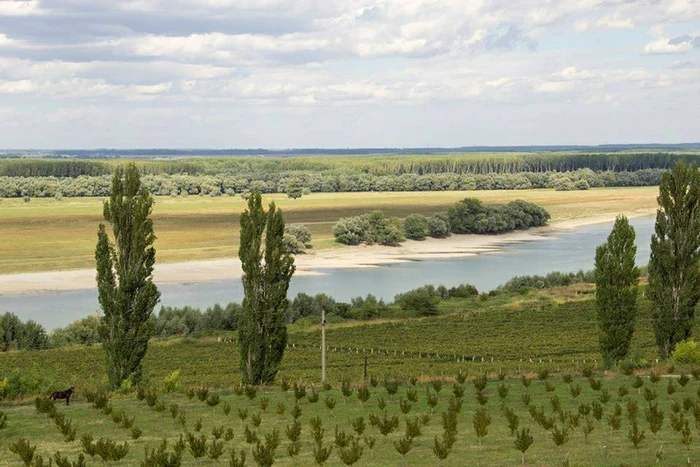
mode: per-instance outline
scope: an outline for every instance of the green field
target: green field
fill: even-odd
[[[260,391],[253,400],[224,391],[218,406],[210,407],[196,398],[190,399],[180,393],[160,394],[159,399],[168,409],[160,413],[132,396],[112,398],[112,411],[124,411],[144,433],[137,441],[131,439],[130,430],[122,428],[99,410],[94,409],[79,395],[69,407],[58,404],[58,410],[77,424],[77,439],[67,443],[50,420],[36,412],[32,404],[3,407],[7,415],[7,424],[0,439],[0,465],[15,466],[24,465],[8,449],[8,445],[20,437],[28,438],[37,448],[36,454],[47,457],[58,451],[74,460],[81,451],[79,440],[84,433],[129,443],[129,453],[118,465],[139,465],[146,447],[154,447],[163,439],[169,439],[171,450],[183,430],[170,414],[169,405],[177,403],[179,411],[184,411],[186,432],[194,433],[196,421],[202,419],[202,432],[211,446],[213,427],[231,428],[234,434],[232,441],[223,441],[225,452],[219,461],[204,458],[196,460],[186,449],[183,458],[183,465],[227,465],[231,449],[247,452],[247,465],[255,465],[243,433],[246,425],[261,437],[276,428],[280,431],[280,444],[277,449],[275,465],[314,465],[310,418],[317,416],[323,421],[323,446],[333,446],[336,426],[349,435],[354,435],[352,420],[363,416],[366,426],[359,444],[365,447],[358,465],[396,466],[402,464],[402,457],[395,451],[394,442],[404,435],[407,420],[414,420],[426,413],[429,419],[413,442],[414,447],[406,456],[407,465],[519,465],[521,452],[516,451],[502,407],[512,408],[518,418],[519,426],[530,428],[534,441],[526,456],[529,465],[561,465],[567,459],[574,465],[667,465],[672,466],[685,465],[687,455],[694,464],[700,454],[696,441],[697,431],[693,426],[693,439],[688,454],[680,442],[681,436],[671,428],[672,404],[679,404],[686,420],[694,425],[693,409],[700,383],[691,380],[684,389],[675,384],[676,391],[672,396],[667,393],[667,378],[653,385],[646,377],[644,386],[658,395],[656,401],[664,416],[662,428],[656,435],[651,433],[645,415],[646,400],[633,387],[634,377],[611,377],[602,379],[602,389],[594,390],[588,380],[579,376],[568,385],[559,377],[552,377],[547,381],[533,380],[527,390],[514,374],[502,383],[490,381],[484,392],[489,399],[483,407],[491,419],[487,434],[480,444],[473,428],[473,416],[478,407],[475,388],[469,381],[464,384],[463,406],[457,418],[457,437],[452,452],[440,463],[431,450],[434,437],[442,435],[442,415],[447,409],[455,383],[444,383],[438,395],[438,405],[432,410],[427,404],[426,388],[434,393],[432,386],[419,384],[415,387],[417,398],[405,416],[399,407],[412,387],[406,383],[393,397],[380,385],[376,388],[370,387],[370,399],[364,404],[358,401],[356,389],[346,402],[338,388],[326,391],[319,387],[319,402],[311,403],[307,397],[300,399],[301,449],[297,459],[291,459],[287,453],[288,440],[284,432],[292,422],[291,410],[295,403],[294,391],[283,392],[278,389]],[[552,417],[557,428],[568,426],[568,441],[561,446],[555,445],[551,433],[533,420],[523,401],[523,392],[530,395],[530,406],[543,408],[547,417]],[[399,419],[399,427],[385,436],[369,424],[369,414],[383,414],[377,405],[380,398],[386,400],[386,413]],[[635,400],[638,408],[637,422],[646,435],[637,449],[628,438],[630,425],[628,403]],[[592,411],[587,417],[580,414],[581,406],[592,407],[596,401],[603,410],[599,421]],[[618,403],[621,410],[621,426],[613,431],[608,422]],[[340,467],[339,450],[335,445],[327,465]],[[332,414],[324,403],[328,395],[337,402]],[[375,438],[376,444],[371,452],[364,443],[363,437]],[[238,415],[238,409],[247,410],[248,416],[244,422]],[[499,397],[499,383],[507,388],[507,396]],[[582,429],[587,423],[593,429],[586,439]],[[256,430],[252,417],[259,414],[262,422]],[[223,413],[224,402],[232,407],[229,416]],[[624,386],[630,393],[622,397],[617,391]],[[263,399],[267,399],[268,407],[264,412],[260,406]],[[554,412],[553,397],[562,407]],[[278,404],[285,406],[284,414],[278,414]],[[573,397],[576,386],[582,390],[579,396]],[[687,412],[682,408],[685,399],[689,399]],[[102,463],[98,458],[87,464]]]
[[[598,188],[584,191],[560,192],[549,190],[511,190],[507,191],[326,193],[312,194],[293,201],[284,195],[265,195],[265,201],[274,201],[282,208],[288,223],[303,223],[309,227],[314,237],[313,246],[317,249],[333,247],[332,225],[340,218],[379,209],[391,216],[403,217],[412,213],[428,215],[441,211],[465,197],[478,197],[488,204],[505,203],[519,198],[541,205],[551,213],[553,222],[621,212],[649,211],[656,206],[657,187],[632,187],[628,188]],[[97,226],[102,218],[102,200],[97,198],[66,198],[61,201],[53,199],[32,199],[28,204],[19,199],[4,199],[0,205],[0,273],[12,273],[93,267]],[[172,262],[236,256],[238,245],[239,216],[245,207],[245,201],[239,197],[189,197],[183,198],[157,197],[153,215],[159,262]]]
[[[526,295],[511,293],[485,299],[448,299],[439,304],[440,315],[435,317],[349,322],[327,325],[328,379],[337,383],[344,377],[356,382],[362,379],[365,353],[368,359],[368,372],[379,377],[396,377],[404,379],[414,375],[432,377],[455,374],[461,368],[471,372],[532,371],[545,367],[555,371],[577,370],[586,365],[595,365],[599,355],[594,303],[591,284],[579,284],[568,287],[531,292]],[[237,364],[238,348],[235,342],[218,342],[218,337],[235,338],[235,334],[220,334],[198,338],[152,339],[143,372],[153,381],[159,381],[176,369],[180,369],[182,383],[189,386],[199,384],[221,389],[230,389],[240,382]],[[101,347],[76,346],[38,351],[16,351],[0,353],[0,366],[5,372],[36,376],[41,389],[67,387],[78,382],[85,387],[97,387],[104,373]],[[282,364],[281,375],[291,379],[318,380],[320,333],[318,327],[300,323],[289,326],[289,346]],[[653,363],[658,356],[650,323],[650,303],[640,295],[640,309],[632,346],[632,356]]]

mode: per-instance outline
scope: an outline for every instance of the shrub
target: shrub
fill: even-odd
[[[217,394],[210,394],[206,400],[206,404],[210,406],[210,407],[214,407],[218,405],[220,402],[220,396]]]
[[[356,245],[362,243],[388,245],[395,245],[405,240],[403,225],[398,218],[386,218],[381,211],[375,211],[356,217],[342,218],[334,225],[333,232],[337,242],[352,245]]]
[[[450,235],[450,229],[449,218],[446,213],[439,213],[431,217],[427,218],[427,223],[428,235],[434,238],[444,238]]]
[[[521,458],[522,465],[525,465],[525,453],[534,442],[534,438],[532,437],[528,428],[524,428],[516,433],[515,445],[516,449],[520,451],[522,455],[522,460]]]
[[[478,296],[478,292],[477,288],[472,285],[468,284],[461,284],[460,286],[453,287],[448,290],[448,298],[470,298]]]
[[[359,461],[362,456],[363,452],[363,447],[359,444],[359,440],[356,438],[352,438],[350,442],[350,446],[346,448],[339,448],[339,456],[342,462],[346,465],[352,465]]]
[[[433,316],[438,314],[438,309],[437,307],[441,299],[433,293],[426,287],[424,287],[398,295],[396,301],[404,312],[415,312],[422,316]]]
[[[170,393],[176,391],[179,385],[180,369],[174,371],[164,378],[163,383],[165,393]]]
[[[577,190],[587,190],[590,188],[590,184],[584,179],[580,179],[574,183],[574,188]]]
[[[563,177],[561,178],[560,178],[555,182],[554,187],[555,191],[572,191],[576,189],[576,188],[573,182],[567,178]]]
[[[265,435],[265,443],[258,441],[255,446],[252,454],[257,464],[262,467],[269,467],[273,465],[275,458],[275,452],[280,442],[279,432],[276,428],[270,433]]]
[[[206,456],[206,436],[202,434],[198,436],[187,432],[187,441],[189,445],[190,452],[195,459],[196,459]]]
[[[674,361],[679,364],[694,365],[700,365],[700,350],[697,346],[697,343],[692,339],[678,343],[675,348],[672,355]]]
[[[413,214],[406,217],[404,221],[404,229],[406,238],[414,240],[424,240],[429,232],[427,220],[423,215]]]
[[[306,246],[301,242],[293,235],[286,233],[283,236],[283,248],[285,253],[294,254],[301,254],[305,252]]]
[[[175,452],[171,453],[167,453],[167,440],[163,439],[161,443],[156,448],[150,449],[147,445],[145,448],[145,457],[142,463],[142,467],[180,467],[182,460],[182,453]]]
[[[20,457],[26,466],[28,467],[31,465],[36,450],[36,446],[31,446],[28,441],[24,438],[20,438],[15,442],[9,445],[9,450],[13,453]]]
[[[198,399],[203,402],[207,399],[209,391],[207,387],[201,387],[196,390],[196,394]]]

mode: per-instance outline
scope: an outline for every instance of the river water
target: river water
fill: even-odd
[[[302,292],[309,294],[325,293],[340,301],[348,301],[353,297],[370,294],[390,301],[396,294],[427,284],[454,286],[464,283],[472,284],[482,291],[489,291],[516,275],[545,274],[552,271],[573,272],[592,269],[596,247],[604,242],[611,229],[612,222],[582,227],[575,230],[548,234],[544,240],[507,245],[501,252],[456,259],[415,261],[363,269],[319,269],[324,275],[293,277],[290,288],[290,297]],[[75,291],[17,295],[0,295],[0,313],[7,311],[15,313],[23,320],[34,319],[49,331],[99,311],[96,289]],[[174,306],[192,305],[201,309],[217,303],[240,302],[242,298],[241,280],[222,280],[218,281],[160,285],[161,305]],[[630,220],[637,233],[637,261],[640,265],[648,263],[650,239],[653,232],[654,220],[651,216]]]

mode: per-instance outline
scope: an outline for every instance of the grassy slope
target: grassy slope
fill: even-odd
[[[598,357],[597,338],[594,307],[589,285],[579,285],[566,288],[520,295],[495,297],[487,300],[447,300],[440,305],[444,314],[436,317],[372,322],[353,322],[328,325],[328,378],[335,382],[344,377],[361,380],[364,363],[364,349],[368,355],[369,373],[380,377],[391,376],[406,378],[414,374],[430,376],[451,375],[463,367],[473,372],[527,369],[533,370],[545,366],[554,369],[576,369]],[[230,388],[240,380],[237,367],[238,347],[232,343],[218,343],[216,337],[185,339],[154,340],[145,361],[145,373],[158,382],[175,369],[181,369],[182,382],[187,385],[202,384],[220,388]],[[84,386],[98,385],[103,372],[103,359],[100,348],[75,347],[31,352],[0,353],[0,368],[39,372],[50,387],[69,386],[77,382]],[[285,355],[281,373],[291,379],[302,378],[312,381],[318,379],[320,334],[317,327],[290,326],[289,342],[292,346]],[[657,358],[649,318],[649,303],[640,297],[640,311],[633,347],[635,352],[648,359]],[[455,356],[460,359],[477,357],[475,362],[458,362]]]
[[[573,192],[558,192],[547,190],[451,192],[334,193],[314,194],[292,201],[283,195],[268,195],[266,201],[275,201],[283,210],[288,223],[305,223],[314,235],[314,247],[318,249],[335,246],[332,240],[332,224],[341,217],[356,215],[375,209],[383,210],[387,215],[402,217],[412,213],[433,214],[468,196],[481,198],[485,203],[502,203],[517,199],[524,199],[544,206],[552,215],[553,222],[619,212],[649,209],[655,206],[658,187],[636,187],[632,188],[605,188]],[[0,273],[9,273],[93,267],[97,226],[101,220],[102,200],[94,198],[71,198],[58,201],[51,199],[34,199],[27,204],[20,199],[4,200],[0,205]],[[154,217],[159,262],[170,262],[235,256],[238,248],[239,215],[246,205],[240,197],[205,198],[201,197],[179,198],[161,197],[155,202]]]

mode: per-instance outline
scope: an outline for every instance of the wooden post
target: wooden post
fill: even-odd
[[[322,307],[321,327],[322,333],[322,368],[321,383],[325,382],[326,374],[326,349],[325,330],[326,326],[325,315],[325,311]]]

